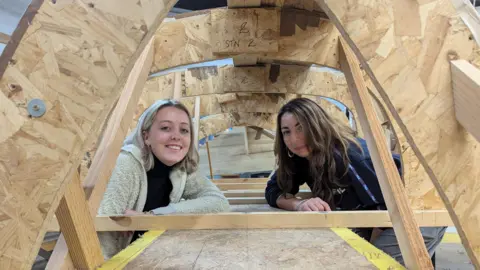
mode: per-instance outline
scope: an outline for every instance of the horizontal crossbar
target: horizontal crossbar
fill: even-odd
[[[156,216],[149,215],[127,216],[97,216],[95,219],[95,226],[97,231],[124,231],[147,230],[188,230],[211,229],[263,229],[274,228],[278,229],[289,228],[320,228],[343,227],[354,228],[367,227],[393,227],[387,211],[335,211],[333,212],[265,212],[243,213],[235,212],[211,214],[191,214]],[[418,225],[422,227],[431,226],[452,226],[453,224],[447,211],[443,210],[430,210],[426,211],[414,211],[414,215]],[[54,221],[48,231],[59,231],[59,225]]]

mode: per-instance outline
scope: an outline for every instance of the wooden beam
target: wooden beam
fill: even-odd
[[[248,7],[260,7],[261,4],[261,0],[227,0],[228,9],[229,8]]]
[[[248,197],[244,198],[228,198],[228,201],[230,205],[241,205],[260,204],[267,204],[265,197]]]
[[[101,141],[85,180],[84,185],[87,191],[91,191],[88,202],[90,215],[95,216],[106,188],[122,144],[127,134],[131,122],[140,96],[148,75],[153,59],[153,39],[151,39],[138,59],[128,78],[123,91],[108,123]],[[58,245],[58,248],[55,248],[52,257],[57,258],[48,263],[47,268],[52,269],[61,269],[64,264],[61,258],[65,258],[66,264],[70,264],[70,259],[68,256],[68,250],[64,248],[64,244]],[[63,238],[59,239],[60,244]]]
[[[250,65],[256,62],[256,57],[261,61],[266,58],[270,63],[272,59],[283,61],[303,61],[307,64],[315,63],[332,67],[336,66],[336,50],[329,41],[337,35],[334,27],[326,23],[320,23],[324,15],[318,12],[308,14],[308,16],[298,16],[303,23],[308,20],[309,26],[304,29],[296,31],[293,36],[281,36],[280,31],[281,10],[273,8],[217,8],[200,13],[192,13],[196,15],[188,18],[181,18],[167,23],[158,30],[157,34],[155,62],[152,71],[154,73],[173,67],[233,57],[237,65]],[[286,20],[287,25],[296,27],[296,20],[294,16],[293,20]],[[254,57],[247,57],[243,60],[236,55],[247,55],[248,53]],[[192,42],[198,45],[191,46]],[[212,23],[205,23],[207,20]]]
[[[1,32],[0,33],[0,44],[7,44],[9,41],[11,37],[10,36],[10,35],[5,34]]]
[[[257,131],[257,133],[255,139],[256,140],[260,139],[261,134],[265,135],[266,136],[271,139],[273,139],[275,138],[275,134],[272,132],[268,130],[266,130],[262,128],[250,126],[248,126],[248,127]]]
[[[393,221],[393,226],[402,254],[406,266],[410,269],[433,269],[433,267],[427,251],[417,223],[410,207],[408,201],[399,173],[392,158],[390,149],[388,149],[380,124],[377,118],[366,87],[358,61],[349,46],[343,38],[340,38],[340,47],[339,52],[340,64],[345,75],[357,112],[362,128],[366,137],[367,145],[373,161],[374,166],[391,220]]]
[[[57,210],[56,215],[62,232],[65,238],[74,267],[78,269],[95,269],[104,262],[99,240],[96,233],[93,221],[80,180],[78,172],[76,173],[73,180],[70,182]]]
[[[217,184],[220,183],[261,183],[267,183],[268,179],[269,178],[222,178],[220,179],[214,179],[213,182]]]
[[[208,138],[208,137],[205,138],[206,142],[206,147],[208,159],[209,169],[210,175],[210,179],[213,180],[214,178],[212,166],[210,151],[209,147]]]
[[[458,121],[476,140],[480,142],[480,70],[465,60],[457,60],[451,61],[452,83],[453,91],[455,114]]]
[[[261,190],[229,190],[227,191],[223,191],[224,196],[228,198],[241,198],[260,197],[265,197],[265,191]],[[312,194],[310,190],[301,190],[294,196],[298,197],[305,198],[309,198],[313,195]]]
[[[195,96],[194,115],[194,139],[195,147],[198,151],[199,134],[200,120],[200,112],[201,100],[199,96],[197,96],[196,98]]]
[[[249,148],[248,135],[248,131],[246,126],[243,127],[244,134],[244,138],[245,150],[245,154],[248,155],[249,155]]]
[[[392,227],[389,215],[387,211],[344,211],[322,212],[295,212],[283,211],[281,212],[238,212],[192,215],[194,214],[154,216],[149,215],[129,216],[98,216],[95,220],[95,226],[97,231],[124,231],[147,230],[187,230],[210,229],[264,229],[273,228],[277,229],[288,228],[321,228],[344,227]],[[426,210],[424,211],[415,211],[415,218],[420,226],[450,226],[452,223],[446,210]],[[58,224],[51,224],[49,231],[58,231]]]
[[[223,191],[228,190],[264,190],[266,186],[266,183],[218,183],[216,184],[219,189]],[[309,187],[305,184],[301,186],[300,185],[300,189],[309,189]]]
[[[183,86],[182,79],[182,73],[180,72],[175,72],[174,75],[174,84],[173,99],[180,100],[180,99],[182,96],[182,84]],[[170,97],[166,97],[164,98],[168,98]]]

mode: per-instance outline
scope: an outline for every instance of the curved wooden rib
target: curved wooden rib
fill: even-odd
[[[7,269],[29,269],[39,248],[46,229],[63,195],[67,181],[77,169],[80,160],[87,148],[98,136],[100,127],[118,95],[133,65],[162,20],[159,15],[162,10],[170,8],[175,1],[166,0],[153,2],[123,1],[92,1],[88,3],[81,1],[59,1],[46,1],[39,7],[37,15],[32,19],[29,11],[26,15],[28,24],[19,27],[28,27],[21,39],[12,41],[4,51],[11,53],[1,55],[0,64],[10,61],[0,81],[0,127],[0,190],[1,206],[0,233],[3,244],[1,250],[0,265]],[[45,103],[46,113],[38,118],[29,117],[27,106],[32,99],[40,99]],[[12,39],[22,35],[13,34]],[[14,44],[19,44],[15,51]]]

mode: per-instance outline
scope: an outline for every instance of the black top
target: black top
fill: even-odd
[[[147,189],[147,196],[145,205],[142,211],[149,211],[160,207],[164,207],[169,205],[170,201],[170,194],[173,188],[169,175],[172,169],[172,167],[167,166],[164,164],[154,156],[154,166],[151,170],[147,172],[147,182],[148,180]],[[133,236],[131,242],[135,241],[145,231],[136,231]]]
[[[386,209],[384,200],[368,149],[365,140],[358,138],[361,147],[363,152],[353,144],[350,145],[347,153],[350,159],[350,163],[347,174],[338,180],[342,186],[333,186],[329,188],[334,189],[334,198],[336,210],[355,210]],[[300,186],[306,183],[313,190],[314,179],[309,174],[309,164],[307,159],[295,156],[293,157],[296,169],[296,173],[293,179],[293,185],[291,190],[286,192],[293,194],[298,193]],[[265,196],[267,201],[270,206],[278,208],[276,201],[278,197],[283,193],[278,185],[276,171],[268,182],[265,192]],[[335,159],[337,166],[337,175],[341,176],[345,171],[343,161],[337,153]],[[401,175],[401,161],[399,155],[392,154],[395,163]]]

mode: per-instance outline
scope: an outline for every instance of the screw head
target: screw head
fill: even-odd
[[[46,111],[46,107],[44,103],[41,99],[32,99],[28,104],[27,109],[29,113],[32,117],[40,117],[44,115]]]

